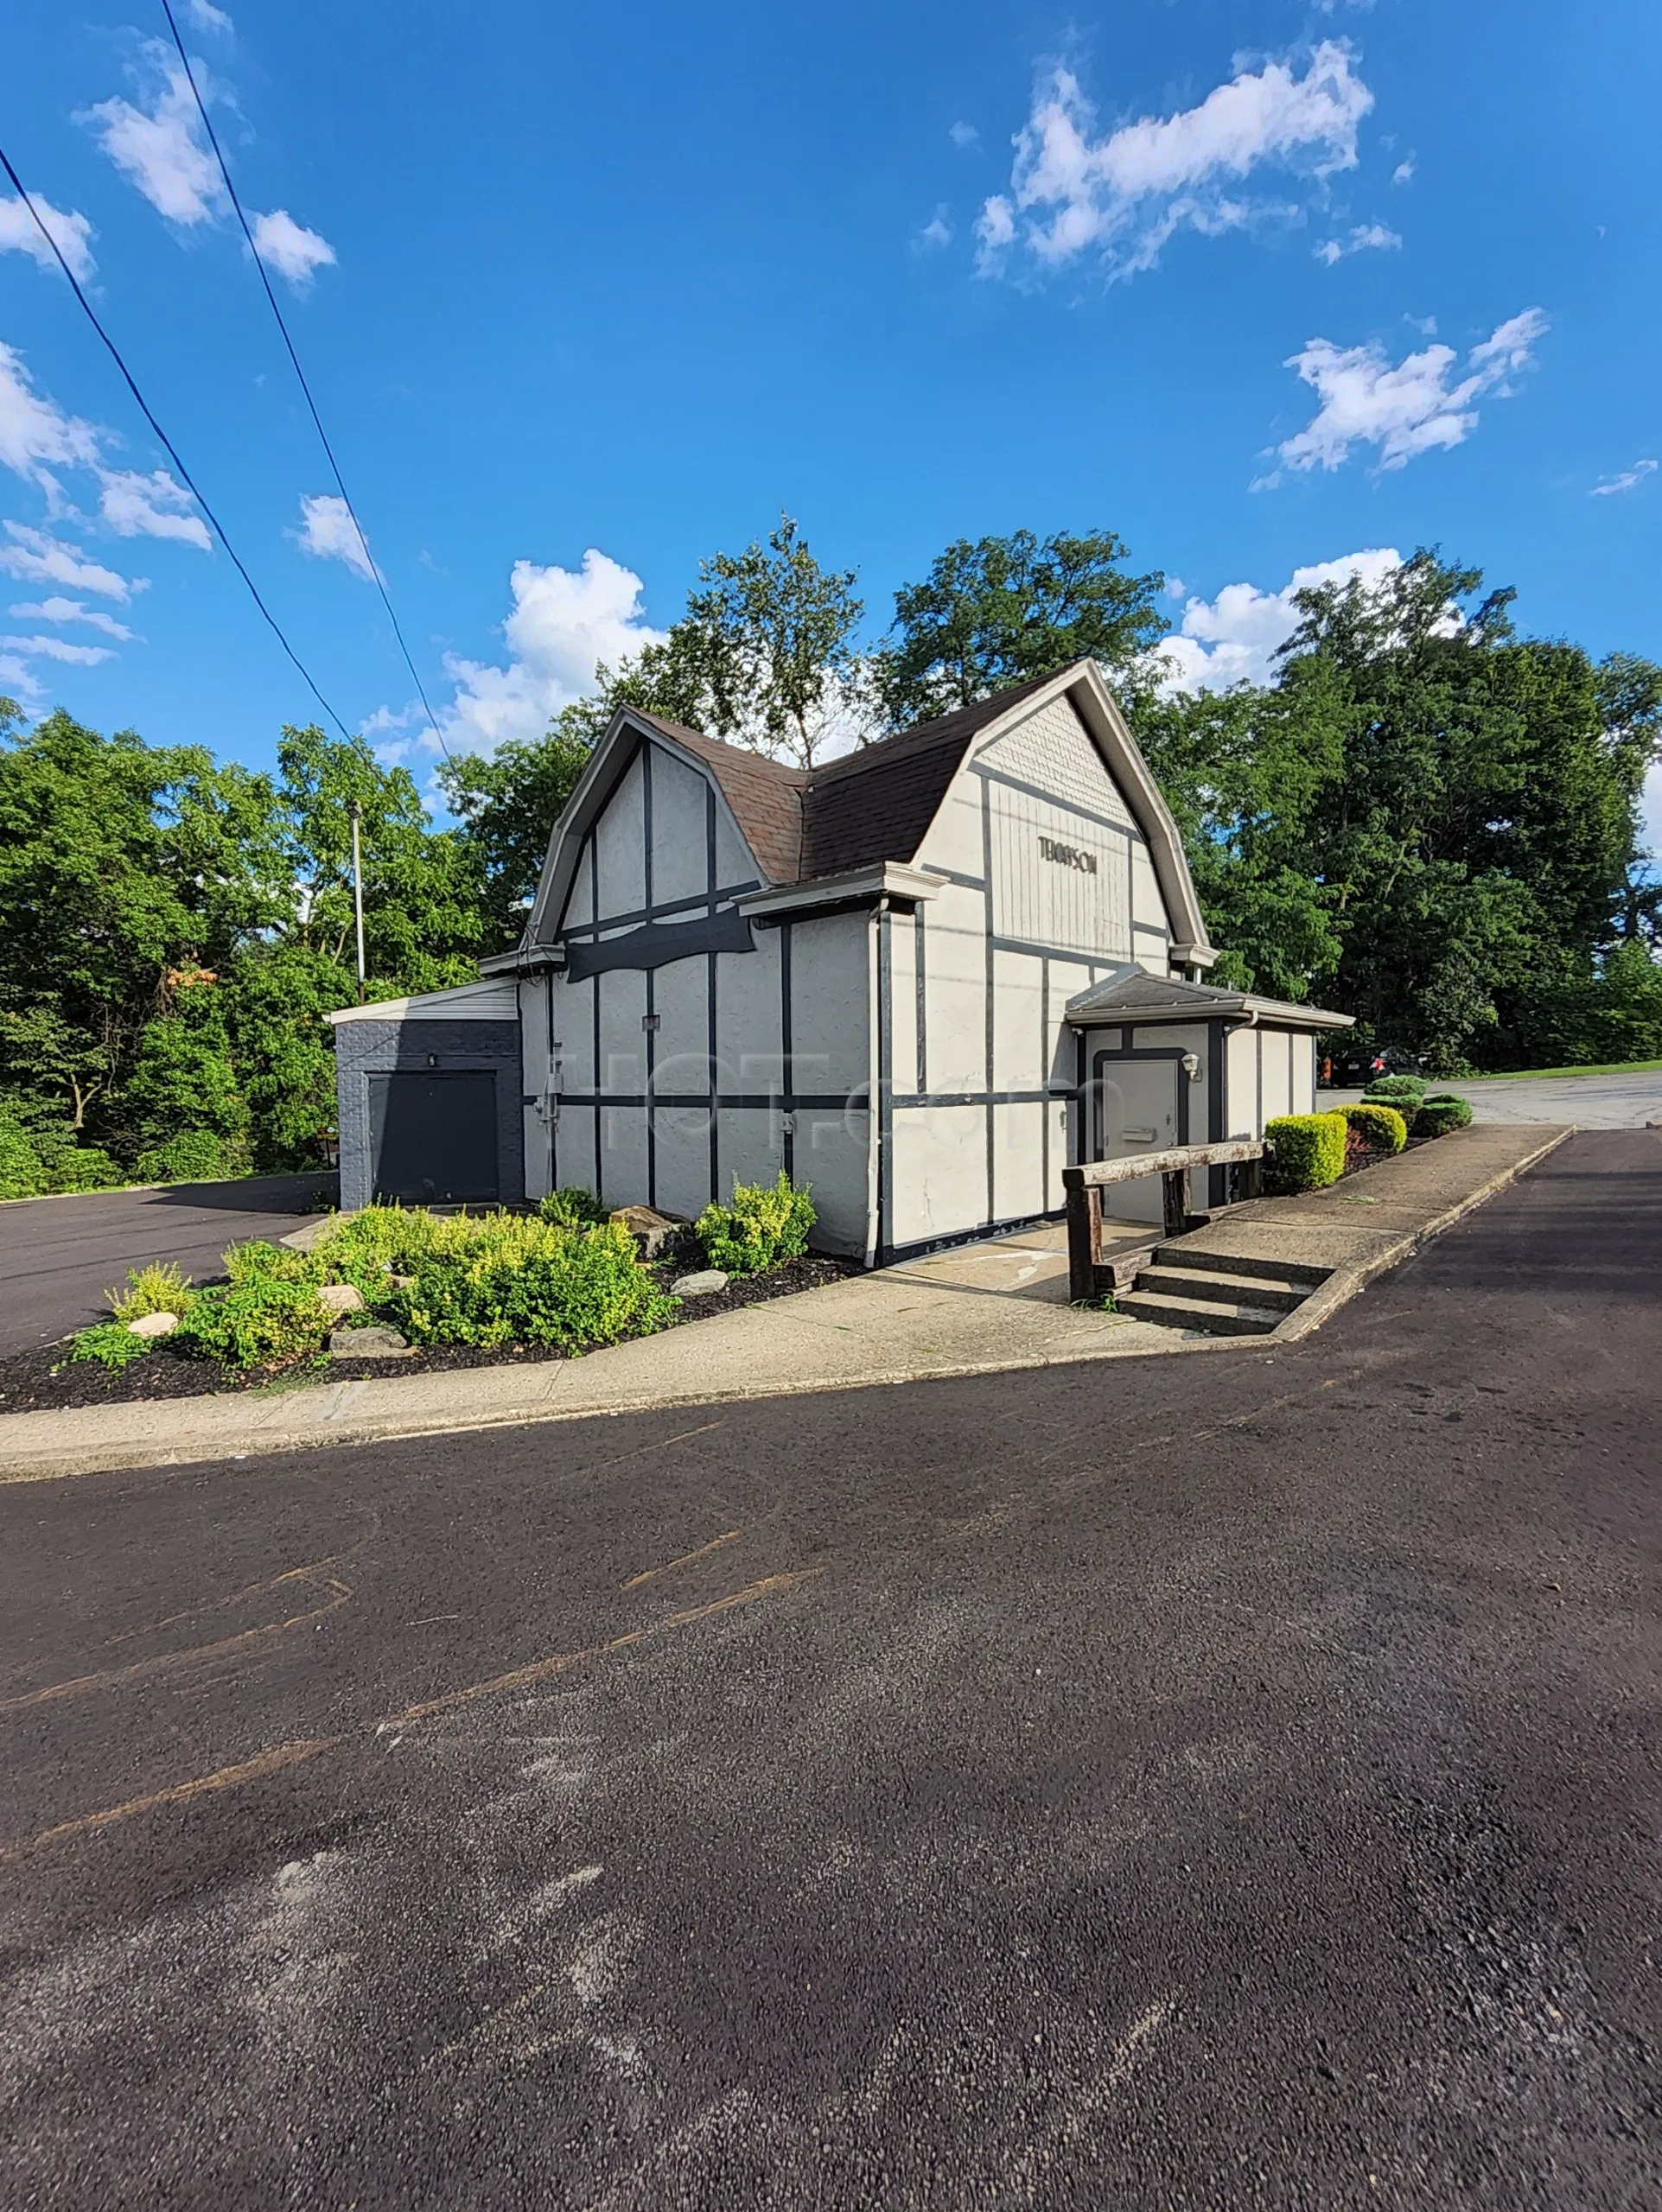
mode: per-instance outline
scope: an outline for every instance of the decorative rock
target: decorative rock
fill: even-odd
[[[411,1350],[407,1339],[397,1330],[381,1325],[351,1328],[337,1328],[330,1334],[328,1349],[334,1355],[371,1359],[406,1357]]]
[[[649,1262],[656,1258],[667,1241],[679,1230],[690,1225],[687,1217],[665,1213],[644,1205],[633,1205],[614,1210],[608,1217],[610,1223],[625,1226],[635,1238],[642,1260]]]
[[[711,1269],[687,1274],[672,1284],[671,1294],[678,1297],[697,1297],[718,1294],[728,1287],[729,1278],[726,1273],[718,1269]]]
[[[129,1332],[145,1338],[157,1338],[172,1333],[180,1325],[180,1316],[169,1312],[156,1312],[137,1318],[125,1325]]]
[[[316,1294],[320,1304],[328,1312],[334,1314],[343,1314],[364,1310],[365,1301],[360,1291],[352,1284],[331,1284],[319,1287]]]

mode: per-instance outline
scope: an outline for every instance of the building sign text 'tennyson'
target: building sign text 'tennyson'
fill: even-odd
[[[1046,861],[1071,868],[1092,875],[1098,873],[1098,857],[1090,852],[1041,835],[1038,840],[1041,855]]]

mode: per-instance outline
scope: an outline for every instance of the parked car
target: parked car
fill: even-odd
[[[1419,1074],[1423,1072],[1418,1057],[1404,1048],[1386,1046],[1359,1047],[1324,1057],[1318,1072],[1321,1084],[1340,1087],[1366,1086],[1379,1077],[1389,1074]]]

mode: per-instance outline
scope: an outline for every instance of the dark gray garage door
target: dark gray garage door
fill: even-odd
[[[370,1075],[370,1116],[375,1196],[418,1204],[495,1201],[500,1195],[494,1073],[489,1071],[411,1072]]]

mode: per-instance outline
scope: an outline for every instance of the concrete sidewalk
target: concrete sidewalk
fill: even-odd
[[[184,1464],[317,1446],[358,1443],[582,1416],[1009,1370],[1137,1355],[1241,1349],[1241,1339],[1200,1336],[1068,1304],[1064,1230],[1051,1224],[713,1318],[574,1359],[325,1384],[264,1396],[239,1393],[0,1417],[0,1480],[23,1480],[120,1467]],[[1568,1128],[1489,1126],[1461,1131],[1315,1195],[1239,1205],[1191,1241],[1220,1255],[1248,1252],[1334,1268],[1331,1280],[1259,1346],[1305,1334],[1369,1279],[1505,1185],[1570,1133]],[[1146,1248],[1157,1239],[1153,1227],[1107,1224],[1109,1253]]]

